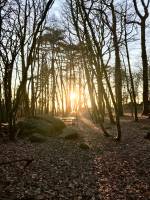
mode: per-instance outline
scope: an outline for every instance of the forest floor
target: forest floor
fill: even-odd
[[[24,168],[26,162],[21,162],[4,165],[0,165],[0,200],[26,200],[32,199],[41,200],[55,200],[59,199],[80,200],[116,200],[136,200],[141,199],[146,200],[150,199],[150,140],[144,139],[144,134],[150,131],[150,119],[145,119],[141,118],[138,123],[134,122],[130,117],[123,117],[121,121],[122,125],[122,140],[118,143],[112,140],[112,138],[105,138],[97,127],[89,120],[82,117],[78,125],[78,129],[82,139],[72,140],[66,140],[58,137],[50,138],[46,143],[28,143],[30,142],[20,140],[15,143],[7,142],[8,143],[1,142],[0,147],[0,163],[20,159],[28,158],[35,159],[29,165]],[[109,124],[106,124],[107,130],[113,135],[115,131],[115,127]],[[83,140],[91,147],[88,149],[81,149],[79,145]]]

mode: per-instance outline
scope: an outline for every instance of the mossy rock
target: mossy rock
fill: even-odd
[[[146,133],[147,134],[143,137],[146,139],[150,140],[150,132]]]
[[[90,148],[90,146],[86,143],[81,143],[80,142],[79,147],[84,150],[89,150]]]
[[[47,139],[47,138],[38,133],[34,133],[28,138],[30,142],[35,143],[42,143],[46,141]]]
[[[45,117],[37,116],[39,117],[29,118],[28,118],[22,121],[18,122],[17,127],[18,125],[18,129],[20,129],[20,136],[23,137],[27,137],[33,134],[33,133],[37,133],[42,135],[45,136],[54,136],[60,134],[65,127],[65,126],[64,122],[57,118],[51,117]]]
[[[67,135],[63,138],[67,139],[70,139],[74,140],[79,138],[78,133],[72,133]]]
[[[25,119],[25,120],[21,122],[18,124],[20,129],[21,134],[24,138],[24,136],[28,136],[34,133],[38,133],[37,132],[42,135],[49,136],[53,134],[54,134],[55,130],[53,126],[49,123],[43,120],[39,119]]]
[[[144,126],[140,129],[143,130],[148,130],[149,132],[150,128],[150,127]]]
[[[32,129],[24,128],[19,130],[19,134],[18,134],[20,138],[27,138],[33,134],[37,132],[37,130],[36,129]]]
[[[78,132],[75,128],[69,127],[68,127],[64,129],[62,134],[61,137],[62,138],[66,139],[75,140],[79,138],[79,136]]]
[[[53,125],[53,127],[55,130],[55,131],[59,132],[60,131],[61,132],[66,126],[64,122],[60,119],[56,117],[53,117],[49,115],[46,115],[42,116],[37,116],[34,118],[40,120],[40,119],[45,121]]]

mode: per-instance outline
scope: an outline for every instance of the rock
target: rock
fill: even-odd
[[[68,127],[64,129],[62,134],[61,137],[62,138],[66,139],[70,139],[74,140],[79,138],[79,135],[76,129],[71,127]]]
[[[35,143],[33,142],[38,143],[42,143],[46,141],[47,139],[47,138],[38,133],[34,133],[28,138],[31,142]]]
[[[61,132],[66,126],[64,122],[60,119],[56,117],[53,117],[49,115],[46,115],[42,116],[38,116],[34,118],[39,119],[41,119],[53,125],[53,126],[56,132],[57,130],[57,132],[60,131]]]
[[[150,127],[146,126],[144,126],[140,129],[143,130],[144,130],[147,131],[145,130],[149,131],[150,129]]]
[[[72,140],[77,139],[79,138],[79,137],[77,133],[72,133],[67,135],[63,138],[68,139],[74,139]]]
[[[80,148],[86,150],[90,149],[90,146],[86,143],[80,143],[79,146]]]
[[[150,132],[149,132],[143,137],[146,139],[150,140]]]
[[[65,126],[64,122],[57,118],[55,118],[51,116],[44,117],[38,116],[39,117],[27,118],[22,121],[18,122],[17,126],[20,131],[19,136],[22,137],[28,137],[34,133],[36,133],[40,134],[44,136],[54,136],[60,134],[65,127]]]

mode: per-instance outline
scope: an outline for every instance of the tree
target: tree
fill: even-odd
[[[41,1],[29,1],[27,0],[23,2],[21,1],[10,2],[9,0],[4,6],[5,8],[3,11],[4,19],[2,25],[2,35],[0,43],[1,47],[0,52],[2,59],[4,67],[4,89],[5,103],[7,114],[8,121],[9,125],[9,129],[10,139],[14,139],[15,135],[15,123],[17,111],[22,98],[25,93],[26,85],[28,76],[28,71],[33,62],[33,55],[37,45],[37,39],[46,17],[48,12],[54,1],[50,0],[45,4],[43,1],[43,6],[40,6]],[[18,55],[21,59],[22,75],[16,94],[17,95],[12,99],[12,75],[14,68],[14,64]],[[34,20],[31,27],[32,15],[34,12]],[[41,15],[37,17],[37,13],[41,12]],[[28,40],[26,39],[28,35]],[[26,48],[27,54],[25,51]]]
[[[128,66],[130,78],[131,88],[132,92],[131,97],[131,102],[133,102],[134,110],[134,115],[135,121],[138,121],[137,105],[136,101],[136,97],[134,84],[132,72],[131,67],[130,57],[128,45],[128,39],[127,24],[127,1],[126,3],[125,13],[124,20],[124,31],[125,37],[124,35],[125,45],[126,53]]]
[[[144,11],[144,14],[142,14],[138,7],[138,5],[137,0],[133,0],[133,4],[134,4],[135,11],[137,15],[140,19],[140,23],[139,21],[133,21],[133,23],[137,23],[140,27],[141,33],[141,53],[143,69],[143,115],[146,115],[150,113],[149,98],[148,80],[148,63],[146,47],[146,21],[149,15],[149,9],[148,9],[150,4],[150,0],[147,0],[147,3],[143,0],[140,1]]]
[[[100,100],[103,101],[103,98],[98,97],[95,103],[95,96],[92,88],[91,87],[94,83],[94,81],[92,77],[90,81],[90,73],[94,73],[96,78],[98,87],[101,91],[100,93],[98,90],[98,95],[103,94],[106,102],[107,108],[109,111],[110,109],[108,105],[109,101],[106,100],[107,96],[105,90],[103,86],[102,75],[103,74],[106,80],[113,103],[113,104],[115,108],[116,120],[118,133],[116,139],[120,141],[121,135],[121,129],[120,125],[118,108],[116,103],[114,97],[107,74],[106,67],[103,61],[103,57],[105,54],[101,52],[101,47],[105,43],[104,38],[105,40],[105,37],[102,33],[102,40],[101,42],[96,39],[100,39],[99,34],[97,38],[97,34],[96,31],[99,26],[94,20],[95,20],[95,18],[97,23],[97,19],[94,15],[92,20],[92,11],[96,8],[94,7],[93,9],[93,2],[90,3],[92,4],[86,4],[86,2],[82,1],[69,1],[68,4],[70,7],[71,14],[72,16],[73,24],[75,28],[78,39],[83,46],[85,50],[85,52],[83,52],[84,64],[84,68],[87,80],[87,81],[93,112],[96,118],[98,117],[100,125],[105,135],[108,135],[104,128],[103,123],[103,117],[102,119],[103,112],[99,103],[97,104]],[[87,66],[86,62],[88,61],[90,64],[91,68],[89,69],[85,66]],[[100,30],[104,31],[104,29],[98,29]],[[98,21],[99,24],[102,21]],[[105,52],[109,52],[109,49]],[[90,56],[90,60],[88,59]]]

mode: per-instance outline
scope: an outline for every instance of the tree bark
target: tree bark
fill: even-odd
[[[146,45],[146,39],[145,30],[146,28],[145,22],[144,18],[141,22],[141,41],[142,57],[143,73],[143,113],[141,114],[146,115],[150,113],[150,112],[148,94],[149,94],[148,85],[148,62],[147,58]]]

